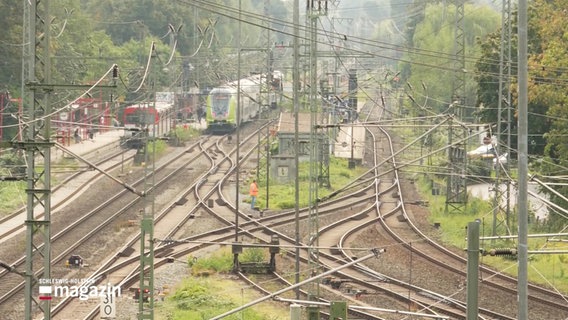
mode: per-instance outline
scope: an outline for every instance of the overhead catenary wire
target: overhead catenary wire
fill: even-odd
[[[152,59],[152,57],[155,51],[155,45],[154,41],[152,41],[150,47],[149,53],[148,55],[147,62],[142,79],[138,88],[133,91],[134,92],[136,93],[137,92],[142,88],[148,75]]]
[[[235,14],[239,12],[238,9],[230,6],[223,6],[201,0],[190,2],[186,0],[175,0],[178,2],[191,6],[195,6],[201,9],[209,11],[215,14],[229,18],[234,19]],[[396,45],[383,42],[350,36],[350,41],[363,45],[367,45],[384,50],[392,50],[400,52],[408,52],[410,48],[400,45]],[[261,28],[263,27],[261,21],[267,18],[262,15],[242,10],[243,22]],[[437,58],[441,56],[447,56],[448,59],[453,59],[453,55],[449,53],[432,51],[428,54],[428,50],[413,48],[412,51],[415,54],[425,55]],[[431,65],[413,61],[405,60],[398,58],[395,60],[409,63],[415,65],[422,65],[441,70],[456,71],[452,68],[448,68],[438,65]],[[348,48],[344,47],[341,49],[357,53],[365,53],[377,57],[381,57],[389,59],[394,59],[391,57],[382,55],[375,52],[364,51],[353,48]],[[287,26],[293,27],[288,21],[272,18],[268,21],[272,24]],[[293,36],[288,32],[269,27],[270,31],[278,32],[286,35]],[[343,40],[344,34],[333,34],[333,39]],[[564,70],[567,68],[561,67],[554,68],[547,66],[549,68],[556,70]],[[493,75],[498,79],[499,73],[481,73]],[[328,44],[326,41],[317,41],[323,44]],[[493,64],[498,65],[498,59]],[[324,37],[327,34],[319,34]],[[535,70],[541,66],[535,66]],[[305,31],[303,26],[299,27]]]
[[[80,99],[88,95],[102,83],[113,71],[117,66],[116,64],[113,64],[110,69],[108,69],[106,73],[101,76],[98,80],[85,91],[70,102],[59,108],[55,108],[51,113],[42,115],[41,117],[38,117],[31,121],[29,121],[22,119],[22,122],[18,124],[1,126],[4,128],[18,127],[22,125],[29,125],[35,122],[43,121],[59,113],[60,112],[68,109]]]

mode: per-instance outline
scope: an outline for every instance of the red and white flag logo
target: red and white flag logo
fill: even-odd
[[[39,299],[42,300],[50,300],[52,299],[51,295],[52,291],[52,287],[50,286],[39,286]]]

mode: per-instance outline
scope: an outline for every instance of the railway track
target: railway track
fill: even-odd
[[[410,261],[414,260],[424,259],[441,270],[449,270],[452,275],[462,277],[461,283],[465,283],[465,275],[466,260],[461,256],[445,248],[426,236],[412,221],[412,213],[407,210],[408,204],[404,204],[404,191],[400,184],[401,178],[398,174],[398,168],[402,167],[394,158],[395,151],[392,142],[387,146],[393,156],[387,156],[385,161],[379,164],[375,160],[375,168],[381,167],[380,181],[378,183],[380,189],[387,190],[394,188],[392,192],[384,192],[378,198],[376,204],[379,215],[377,222],[381,224],[381,229],[386,231],[395,241],[387,241],[388,247],[403,248],[408,252],[400,254],[402,250],[396,251],[399,258],[407,261],[410,252]],[[486,279],[481,283],[499,291],[497,298],[505,293],[511,294],[508,304],[514,304],[516,296],[516,279],[506,276],[485,267],[481,267]],[[566,298],[559,294],[539,287],[528,297],[533,303],[547,306],[554,312],[560,311],[565,312],[566,308]],[[499,319],[514,319],[515,315],[508,308],[504,308],[503,300],[494,299],[498,302],[497,308],[487,303],[488,299],[482,299],[486,293],[482,291],[480,295],[481,304],[480,311],[480,318]],[[439,294],[434,294],[423,289],[417,289],[425,295],[436,297],[440,302],[455,304],[465,304],[451,297],[457,294],[455,290],[447,292],[446,297]],[[390,142],[391,138],[385,130],[381,132],[387,135],[385,140]],[[348,260],[352,255],[346,252],[343,256]],[[538,296],[543,293],[549,298],[542,299]],[[495,312],[490,310],[507,310],[507,313],[501,311]],[[393,278],[389,278],[389,283],[395,282]],[[385,274],[381,274],[379,278],[385,278]],[[459,290],[463,294],[465,287]],[[416,267],[421,265],[415,262]],[[382,165],[387,163],[390,167]],[[458,261],[453,264],[451,260]],[[424,264],[420,266],[427,268]],[[404,285],[410,287],[409,283]],[[375,261],[371,261],[376,265]]]
[[[56,214],[58,209],[62,208],[80,193],[85,192],[92,183],[103,176],[103,174],[80,162],[77,169],[65,174],[60,174],[62,180],[52,188],[52,198],[56,199],[52,207],[52,213]],[[120,149],[118,145],[113,143],[105,147],[85,155],[84,158],[87,159],[102,170],[109,172],[116,169],[124,163],[130,161],[134,156],[134,151]],[[23,230],[26,226],[20,221],[25,221],[26,217],[26,208],[24,207],[9,215],[5,216],[0,219],[0,224],[11,227],[0,234],[0,242]],[[35,213],[36,220],[43,217],[43,208],[36,208]]]
[[[406,303],[421,311],[435,309],[437,313],[445,314],[457,318],[465,318],[466,305],[462,300],[454,298],[452,293],[445,295],[408,283],[384,276],[375,272],[375,277],[380,281],[388,280],[389,284],[398,283],[403,289],[398,294],[398,298],[406,301]],[[390,168],[382,168],[387,172],[393,172],[394,177],[383,179],[377,179],[378,190],[376,194],[380,196],[375,203],[378,215],[376,220],[369,223],[381,223],[386,230],[397,230],[393,226],[397,223],[404,225],[408,224],[408,212],[406,211],[402,192],[397,171]],[[495,309],[480,307],[480,318],[487,319],[515,319],[514,315],[492,310],[501,310],[505,309],[501,306]],[[562,296],[559,303],[550,302],[550,300],[540,300],[532,295],[532,300],[552,307],[551,310],[565,310]],[[430,262],[435,262],[436,268],[448,268],[445,262],[448,249],[437,255],[437,258],[429,258]],[[427,257],[432,251],[423,251],[418,247],[413,249],[411,244],[406,247],[421,256]],[[512,283],[501,285],[492,282],[491,286],[507,292]],[[412,241],[421,241],[423,233],[416,227]],[[370,287],[365,283],[369,280],[355,279],[349,279],[353,282],[357,282],[364,287]],[[455,269],[451,272],[460,275],[465,267],[465,261],[462,257],[462,269]],[[329,228],[334,231],[329,234],[342,234],[339,228]],[[346,220],[336,223],[345,229]],[[384,223],[388,217],[392,227],[390,227]],[[375,286],[366,291],[379,290],[379,286]],[[391,142],[390,147],[392,155],[395,154]],[[343,258],[347,259],[352,256],[345,253]],[[393,168],[397,165],[395,161],[391,161]],[[393,290],[389,290],[391,295],[397,295]],[[333,245],[334,241],[330,241],[328,245]],[[377,164],[374,168],[380,168]],[[406,296],[414,296],[406,299]],[[394,159],[394,155],[389,158]],[[281,239],[286,238],[281,235]],[[293,243],[292,238],[289,243]],[[431,239],[429,242],[435,243]]]
[[[385,130],[381,129],[389,143],[392,156],[385,161],[391,166],[387,170],[393,174],[392,180],[399,182],[395,191],[395,199],[400,198],[400,208],[397,215],[382,214],[380,221],[382,227],[395,241],[398,245],[403,247],[414,256],[415,261],[419,257],[434,265],[438,268],[450,271],[452,276],[461,278],[457,284],[465,284],[467,261],[464,254],[459,254],[439,244],[423,232],[413,221],[413,213],[408,208],[417,205],[404,203],[406,192],[400,183],[403,179],[398,171],[408,164],[396,162],[395,150],[390,135]],[[489,311],[486,316],[500,319],[508,317],[515,318],[516,314],[509,308],[505,308],[504,305],[511,304],[515,305],[517,296],[517,279],[484,266],[480,266],[480,272],[484,275],[481,283],[479,296],[480,304],[480,316],[483,316],[483,312],[491,310],[499,310],[494,316]],[[529,297],[534,320],[539,317],[557,317],[564,318],[568,317],[568,297],[557,292],[530,284]],[[460,288],[453,288],[446,295],[456,295],[457,291],[464,301],[465,285]],[[545,306],[548,310],[548,316],[543,316],[541,312],[546,312],[537,306]],[[559,312],[565,315],[560,316]]]
[[[361,252],[354,252],[350,243],[354,243],[365,232],[381,227],[381,232],[391,238],[380,246],[402,248],[407,253],[400,255],[405,259],[409,254],[417,260],[421,259],[457,277],[464,277],[465,261],[462,257],[438,245],[412,223],[412,210],[408,212],[400,179],[393,145],[377,147],[377,138],[373,138],[373,149],[390,149],[390,156],[381,155],[390,161],[375,160],[374,168],[358,179],[359,189],[336,197],[321,204],[319,214],[324,221],[329,215],[330,222],[322,228],[319,236],[320,246],[329,248],[321,251],[320,262],[326,270],[336,268],[346,261],[350,261]],[[235,194],[234,179],[235,162],[232,151],[228,152],[218,146],[206,152],[210,166],[205,175],[197,179],[189,188],[178,191],[156,218],[157,239],[162,239],[156,247],[156,268],[207,247],[229,242],[234,236],[235,200],[230,194]],[[390,319],[386,306],[398,305],[401,311],[408,307],[408,318],[414,311],[426,317],[447,317],[459,319],[465,318],[465,305],[462,298],[455,298],[451,292],[443,294],[374,270],[373,263],[360,264],[336,274],[336,279],[349,284],[350,293],[332,287],[328,284],[320,286],[333,295],[346,297],[354,303],[350,311],[354,315],[360,310],[354,305],[359,302],[372,302],[376,309],[382,306],[375,300],[383,300],[383,310],[378,312],[365,311],[356,316],[368,319]],[[239,217],[242,221],[238,228],[241,239],[269,243],[272,235],[278,235],[283,245],[295,246],[294,239],[286,234],[286,229],[295,222],[293,212],[283,212],[264,217],[252,217],[249,213],[239,212]],[[98,281],[109,281],[126,289],[136,284],[139,252],[134,248],[138,238],[134,236],[95,271],[89,276]],[[73,306],[74,301],[61,301],[54,309],[55,319],[66,319],[66,313],[83,314],[83,319],[94,319],[98,312],[97,306]],[[194,223],[196,217],[213,217],[216,226],[211,231],[184,237],[188,225]],[[480,310],[480,319],[515,319],[511,314],[504,314],[482,306]],[[536,295],[530,299],[535,303],[552,304],[552,308],[563,310],[567,307],[560,302],[566,299],[559,297],[560,303],[540,301]],[[506,284],[491,284],[494,289],[508,291],[516,282],[505,278]],[[367,299],[360,301],[353,299],[356,293],[364,293],[362,297],[380,294],[382,299]],[[247,158],[255,147],[242,147],[246,149],[243,161]],[[495,276],[488,277],[490,270],[483,268],[487,283]],[[381,141],[390,141],[386,131],[373,133],[387,135]],[[308,252],[304,250],[300,259],[306,262]],[[300,218],[306,220],[308,213],[304,208]],[[214,210],[207,202],[211,200],[218,204]],[[456,256],[453,263],[446,262],[452,254]],[[159,218],[162,214],[176,219]],[[538,294],[549,295],[545,290]],[[396,314],[399,320],[403,313]],[[283,286],[290,285],[281,280]],[[285,302],[291,302],[286,299],[278,299]],[[438,253],[432,254],[433,247]],[[178,239],[173,242],[166,239]],[[297,259],[291,255],[290,260]]]
[[[71,270],[65,267],[64,261],[72,254],[78,254],[90,261],[96,261],[96,253],[107,246],[113,246],[112,241],[119,242],[121,238],[115,239],[116,235],[123,232],[125,222],[130,220],[129,217],[136,217],[138,213],[127,213],[133,208],[140,205],[140,197],[123,188],[119,188],[113,195],[103,195],[101,200],[95,207],[77,215],[75,220],[67,219],[52,222],[53,235],[51,240],[52,256],[52,278],[59,279],[70,277],[84,277],[81,270]],[[192,146],[178,158],[172,158],[156,166],[154,173],[156,180],[154,187],[156,192],[172,178],[183,176],[183,170],[196,163],[200,156],[201,152],[195,153],[190,152]],[[21,277],[13,273],[1,272],[0,277],[2,281],[3,293],[0,297],[0,306],[6,307],[13,303],[12,299],[21,292],[24,284]],[[145,177],[137,178],[132,177],[132,187],[144,189]],[[10,263],[17,269],[21,267],[25,261],[25,257],[21,257]],[[76,201],[80,203],[84,200],[79,197]],[[194,168],[200,170],[197,164]],[[146,190],[150,193],[154,190]],[[68,210],[70,205],[66,205]]]
[[[230,209],[226,212],[215,210],[214,214],[219,221],[223,222],[228,226],[217,230],[213,230],[205,234],[199,236],[200,241],[211,242],[221,241],[229,239],[232,235],[226,233],[231,231],[233,223],[225,218],[227,216],[234,217],[234,213],[233,209]],[[290,215],[285,213],[285,214],[276,215],[264,218],[266,220],[271,220],[274,225],[285,223],[289,223],[294,220]],[[248,233],[255,231],[253,229],[263,230],[264,228],[258,226],[258,222],[254,220],[250,220],[247,214],[243,214],[242,216],[244,223],[242,224],[242,228],[253,228],[249,231],[242,231]],[[157,255],[162,255],[159,251],[165,250],[168,251],[172,245],[167,245],[157,247]],[[205,197],[195,197],[202,199],[197,205],[206,210],[208,207],[203,205]],[[181,254],[170,251],[171,257],[177,257]],[[135,259],[129,259],[130,262],[136,264],[138,259],[134,258]],[[188,245],[193,248],[198,247],[202,247],[202,245]],[[183,254],[187,254],[189,249],[182,249]],[[224,175],[228,178],[230,175],[231,169]],[[206,196],[213,194],[211,191],[205,192]],[[108,275],[110,271],[110,269],[108,269],[103,272]],[[213,236],[217,237],[216,240],[209,238]],[[215,184],[220,188],[222,183]],[[223,201],[227,201],[225,198],[219,198]],[[223,236],[218,236],[219,233],[226,235]],[[137,266],[133,266],[132,269],[135,270]],[[223,171],[221,170],[213,170],[216,172]],[[191,241],[197,241],[196,237]],[[112,277],[113,276],[108,276],[107,279]],[[221,193],[218,194],[222,197]],[[199,185],[203,185],[200,182]]]
[[[203,174],[195,179],[193,183],[179,191],[171,199],[155,217],[155,231],[154,235],[156,239],[174,237],[191,220],[195,219],[196,214],[203,215],[204,210],[209,209],[205,202],[214,196],[220,183],[215,177],[219,175],[230,175],[235,169],[235,164],[218,141],[214,149],[209,149],[202,153],[207,155],[210,165],[208,170],[202,170]],[[119,250],[90,276],[96,284],[103,279],[121,287],[126,291],[128,287],[135,283],[139,272],[138,262],[140,253],[136,248],[135,244],[139,241],[140,234],[136,234]],[[75,299],[65,299],[56,305],[52,312],[57,318],[66,319],[66,314],[78,315],[83,314],[96,314],[96,309],[86,312],[82,312],[86,305],[72,302]],[[158,259],[157,266],[161,265],[160,259],[165,256],[169,259],[175,256],[172,249],[165,245],[166,242],[156,243],[156,255]],[[222,215],[215,216],[221,223],[230,224],[226,217]],[[254,133],[244,140],[245,142],[251,137],[255,137]],[[207,181],[215,181],[212,185]],[[253,151],[251,147],[249,153]]]

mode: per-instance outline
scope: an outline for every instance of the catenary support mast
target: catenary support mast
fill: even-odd
[[[307,29],[309,42],[309,64],[310,86],[309,91],[310,127],[310,164],[309,195],[308,242],[309,246],[308,253],[309,277],[315,277],[319,272],[319,265],[318,234],[319,228],[318,205],[317,201],[318,197],[318,189],[320,182],[321,164],[323,159],[320,136],[318,130],[318,121],[317,116],[320,111],[320,101],[317,90],[318,86],[317,47],[317,26],[320,16],[326,15],[330,1],[326,0],[308,0],[307,5],[306,20],[308,25]],[[309,300],[316,300],[319,295],[319,281],[309,283],[308,290]],[[308,319],[311,320],[319,319],[319,308],[316,306],[308,306]]]
[[[499,71],[499,98],[497,104],[497,142],[494,147],[496,152],[494,198],[492,231],[492,235],[496,236],[499,225],[498,221],[500,216],[505,215],[504,221],[507,230],[511,230],[509,221],[511,208],[511,184],[509,179],[501,180],[502,171],[508,171],[510,162],[511,132],[512,111],[511,104],[511,34],[512,30],[511,9],[511,0],[504,0],[502,7],[501,36],[500,58]],[[507,154],[505,163],[501,163],[501,159],[505,153]],[[504,144],[507,149],[501,148]],[[504,190],[501,185],[504,184]]]
[[[464,128],[453,129],[453,121],[450,121],[449,134],[449,173],[447,179],[446,204],[445,211],[450,212],[463,213],[467,203],[467,189],[465,177],[465,172],[467,164],[466,150],[468,131]],[[464,0],[456,0],[455,4],[456,8],[454,54],[454,80],[452,83],[452,96],[449,111],[456,120],[461,121],[465,118],[464,111],[465,97],[465,59],[464,14]]]
[[[27,204],[26,233],[25,303],[24,310],[26,320],[34,319],[34,313],[41,312],[45,320],[51,319],[51,299],[40,300],[38,294],[38,279],[50,279],[51,270],[50,266],[51,254],[50,240],[51,232],[51,183],[50,152],[52,144],[50,140],[51,130],[49,116],[51,109],[50,104],[51,90],[49,86],[51,79],[51,67],[49,54],[51,21],[49,8],[50,0],[23,1],[24,9],[23,81],[25,114],[24,138],[19,146],[25,150],[27,165]],[[43,210],[43,217],[39,220],[35,214],[36,209]],[[40,268],[44,269],[38,274]]]

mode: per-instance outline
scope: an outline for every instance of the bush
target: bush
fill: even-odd
[[[252,248],[248,248],[245,250],[243,250],[243,252],[240,256],[240,261],[245,263],[250,262],[262,262],[265,260],[265,256],[266,250],[262,248],[258,247],[254,247]]]
[[[206,274],[212,272],[228,272],[232,270],[233,262],[233,257],[227,249],[223,249],[209,257],[204,258],[200,258],[196,260],[192,259],[190,265],[192,269],[192,274]]]

